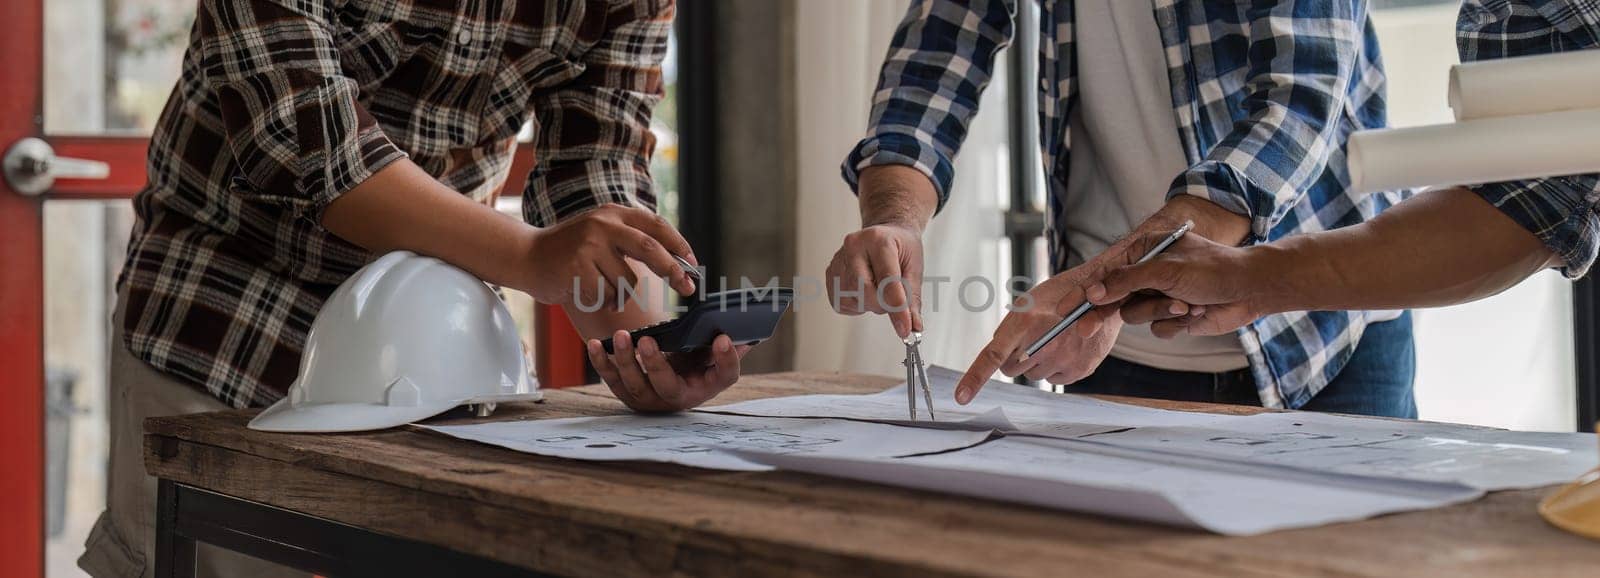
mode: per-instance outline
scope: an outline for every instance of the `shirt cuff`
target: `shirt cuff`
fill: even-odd
[[[942,209],[948,199],[950,185],[953,180],[953,160],[938,151],[936,147],[925,143],[910,135],[886,133],[872,136],[860,141],[847,157],[841,167],[842,176],[853,192],[859,194],[859,172],[868,167],[886,165],[900,165],[915,168],[929,178],[935,189],[938,199],[936,213]]]
[[[322,215],[328,205],[394,161],[408,157],[386,135],[373,117],[356,100],[356,84],[349,79],[324,77],[302,71],[290,71],[284,75],[291,81],[314,87],[295,97],[296,110],[277,110],[230,129],[236,132],[259,130],[267,133],[251,139],[245,153],[235,149],[247,186],[234,188],[245,200],[280,206],[294,215],[320,224]]]
[[[1275,224],[1270,217],[1274,212],[1269,200],[1267,206],[1254,206],[1246,192],[1252,186],[1243,174],[1224,162],[1209,160],[1194,165],[1175,178],[1166,196],[1168,200],[1183,195],[1195,196],[1209,201],[1231,212],[1247,217],[1251,223],[1250,235],[1240,245],[1250,245],[1268,240],[1270,231]],[[1270,195],[1256,195],[1256,198],[1271,199]]]
[[[309,206],[297,207],[301,215],[311,218],[320,224],[322,214],[331,203],[395,161],[409,157],[406,153],[398,148],[374,122],[361,126],[353,139],[330,151],[325,171],[320,178],[311,182],[307,187],[312,193]],[[359,110],[360,115],[366,115],[365,110]]]
[[[1600,201],[1600,175],[1572,176],[1481,184],[1466,187],[1534,235],[1563,261],[1562,274],[1571,279],[1581,278],[1594,263],[1600,248]]]
[[[630,162],[605,159],[595,159],[578,162],[567,162],[552,166],[540,163],[530,172],[523,199],[523,217],[527,223],[540,227],[551,226],[593,209],[609,204],[617,204],[655,209],[656,201],[654,182],[647,167]]]

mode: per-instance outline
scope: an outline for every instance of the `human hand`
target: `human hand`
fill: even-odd
[[[921,314],[921,290],[923,271],[922,232],[938,205],[938,194],[931,180],[915,168],[898,165],[881,165],[862,169],[857,189],[862,228],[846,237],[827,268],[825,285],[836,312],[851,315],[866,313],[887,314],[898,335],[903,338],[923,329]]]
[[[1094,371],[1109,352],[1115,342],[1123,323],[1114,306],[1093,308],[1033,356],[1026,356],[1026,348],[1085,301],[1083,287],[1094,281],[1109,264],[1120,264],[1125,259],[1122,247],[1114,246],[1094,260],[1054,276],[1040,284],[1018,299],[995,332],[993,339],[984,347],[957,385],[956,401],[964,405],[972,400],[996,370],[1010,377],[1023,375],[1029,379],[1069,385],[1082,379]]]
[[[638,261],[665,280],[681,295],[689,296],[695,293],[694,281],[680,267],[672,255],[681,256],[694,265],[699,265],[688,243],[665,219],[647,209],[611,204],[593,210],[554,226],[540,229],[530,228],[524,240],[521,259],[511,264],[522,269],[520,288],[542,303],[569,304],[576,298],[588,303],[618,305],[618,283],[637,288],[638,278],[628,260]]]
[[[827,288],[830,300],[837,312],[852,316],[866,313],[887,314],[898,335],[903,338],[923,328],[920,310],[923,257],[920,231],[909,225],[894,223],[869,226],[847,235],[826,270]]]
[[[1243,248],[1226,246],[1195,235],[1186,235],[1161,255],[1145,263],[1114,268],[1085,290],[1091,302],[1099,306],[1118,306],[1124,321],[1135,324],[1150,323],[1152,333],[1158,337],[1169,338],[1180,333],[1195,335],[1218,335],[1232,332],[1267,313],[1258,298],[1273,290],[1269,270],[1254,258],[1271,249],[1261,247]],[[1151,247],[1163,239],[1159,233],[1150,233],[1134,239],[1133,248]]]
[[[740,360],[751,348],[746,345],[734,345],[727,335],[717,335],[709,349],[685,354],[662,352],[652,337],[641,337],[636,348],[628,332],[619,330],[613,337],[614,352],[607,356],[599,340],[591,339],[586,344],[589,359],[615,396],[631,409],[641,412],[671,412],[693,408],[711,399],[738,381],[740,373]]]

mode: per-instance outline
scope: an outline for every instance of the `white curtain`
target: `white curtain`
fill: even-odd
[[[856,200],[839,176],[839,164],[864,133],[878,71],[895,27],[907,8],[905,1],[807,0],[795,3],[798,145],[797,259],[800,277],[819,279],[844,236],[860,227]],[[952,278],[940,288],[938,300],[924,305],[926,335],[922,353],[930,362],[963,370],[989,337],[1002,316],[1004,263],[1001,201],[1007,197],[1006,104],[1003,73],[994,79],[956,165],[956,179],[950,200],[925,235],[926,275]],[[797,370],[833,370],[903,376],[903,348],[886,319],[878,316],[846,317],[834,313],[816,285],[796,289],[814,294],[795,308]],[[957,294],[962,278],[984,276],[999,293],[982,313],[963,308]],[[982,284],[970,282],[965,300],[976,307],[986,300]]]

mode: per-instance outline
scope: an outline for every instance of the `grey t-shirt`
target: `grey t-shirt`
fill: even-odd
[[[1077,0],[1075,34],[1079,82],[1078,103],[1070,115],[1071,162],[1069,178],[1062,202],[1070,264],[1076,265],[1101,252],[1163,206],[1170,182],[1188,166],[1177,132],[1165,59],[1151,4],[1144,0]],[[1238,337],[1231,335],[1204,337],[1181,335],[1167,341],[1152,336],[1147,325],[1129,325],[1124,328],[1110,355],[1125,360],[1162,369],[1218,373],[1249,366]]]

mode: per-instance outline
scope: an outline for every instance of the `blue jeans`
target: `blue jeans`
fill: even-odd
[[[1340,373],[1312,399],[1298,409],[1325,412],[1406,418],[1417,418],[1417,412],[1413,390],[1415,359],[1411,313],[1407,312],[1397,319],[1368,325],[1354,354]],[[1109,357],[1088,378],[1067,387],[1067,392],[1106,394],[1188,401],[1253,405],[1261,405],[1254,378],[1248,368],[1220,374],[1164,370]]]

